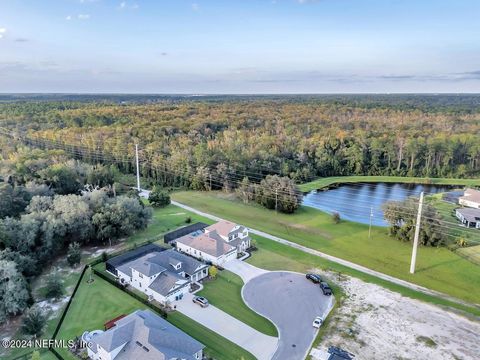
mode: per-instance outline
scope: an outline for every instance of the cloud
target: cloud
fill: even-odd
[[[7,31],[6,28],[2,27],[0,27],[0,38],[1,40],[4,36],[4,35],[6,32]]]
[[[88,14],[78,14],[77,18],[80,20],[86,20],[90,19],[90,15]]]
[[[15,42],[24,43],[29,41],[29,39],[23,38],[17,38],[14,40]]]
[[[200,9],[200,7],[198,3],[192,3],[191,6],[192,10],[195,11],[199,11]]]
[[[163,52],[159,55],[163,56],[167,56],[169,54],[167,52]]]
[[[139,8],[139,5],[136,3],[130,3],[126,1],[122,1],[117,8],[121,10],[130,9],[134,10]]]
[[[71,17],[73,16],[69,15],[65,17],[65,20],[69,21],[73,18]]]

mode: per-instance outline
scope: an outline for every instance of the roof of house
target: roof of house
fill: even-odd
[[[224,241],[220,235],[215,231],[214,231],[207,234],[203,233],[196,236],[191,235],[187,235],[175,240],[179,243],[183,244],[200,251],[210,255],[216,257],[235,251],[235,247]]]
[[[139,247],[133,250],[128,251],[128,252],[121,255],[116,256],[108,260],[106,263],[116,268],[125,263],[131,261],[151,252],[161,252],[166,249],[154,244],[148,244]]]
[[[173,241],[178,238],[196,231],[202,230],[208,226],[208,225],[202,222],[198,222],[178,229],[170,232],[164,235],[164,239],[165,243],[168,243]]]
[[[243,238],[238,237],[228,242],[229,244],[233,246],[238,247],[241,242],[246,242],[252,239],[248,236],[247,236]]]
[[[465,219],[466,220],[470,222],[479,222],[480,220],[480,209],[470,208],[460,208],[455,210],[462,215]]]
[[[476,202],[480,203],[480,191],[473,189],[468,188],[470,189],[466,189],[464,193],[464,196],[461,196],[460,199]]]
[[[92,336],[92,347],[93,351],[98,351],[97,345],[110,352],[119,347],[124,345],[122,349],[114,360],[133,359],[170,359],[174,358],[185,359],[193,359],[195,354],[204,348],[205,346],[180,330],[149,310],[137,310],[131,314],[117,321],[115,326],[103,333]]]
[[[173,249],[169,249],[161,252],[154,251],[134,260],[125,263],[119,266],[117,270],[132,277],[131,270],[132,268],[147,276],[152,276],[159,273],[168,272],[179,274],[183,272],[191,276],[192,274],[208,266],[193,258],[178,252]],[[178,263],[182,266],[178,269],[177,269]]]
[[[216,231],[219,235],[226,237],[228,237],[229,233],[238,225],[234,223],[226,220],[222,220],[205,228],[206,231],[212,232]]]
[[[158,293],[164,296],[168,295],[178,282],[179,285],[184,285],[188,283],[186,279],[181,276],[169,271],[165,271],[158,275],[154,280],[148,287]]]

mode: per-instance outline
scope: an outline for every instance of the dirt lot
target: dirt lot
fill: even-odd
[[[373,284],[369,284],[357,279],[349,277],[344,277],[339,281],[335,276],[335,280],[341,284],[347,295],[342,306],[338,309],[322,342],[318,349],[324,349],[331,345],[338,346],[356,355],[355,359],[414,359],[418,360],[467,359],[480,359],[480,321],[473,321],[459,315],[425,303],[405,297]],[[313,359],[317,359],[315,348],[311,354]]]

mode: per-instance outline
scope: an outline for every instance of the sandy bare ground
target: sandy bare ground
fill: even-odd
[[[470,359],[480,359],[480,321],[472,320],[439,307],[427,304],[417,300],[411,299],[373,284],[366,283],[358,279],[344,276],[339,280],[335,275],[335,281],[343,287],[347,295],[342,305],[338,309],[319,348],[324,349],[331,345],[338,346],[356,355],[356,359],[413,359],[417,360]],[[315,348],[312,352],[312,357],[316,359]]]

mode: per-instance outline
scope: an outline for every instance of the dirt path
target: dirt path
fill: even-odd
[[[433,359],[437,360],[450,359],[480,359],[480,322],[476,322],[437,307],[406,297],[373,284],[366,283],[358,279],[344,276],[340,282],[336,276],[335,278],[347,294],[344,302],[332,319],[330,328],[336,331],[328,331],[320,347],[324,349],[330,345],[338,346],[356,355],[356,359],[410,359],[421,360]],[[317,352],[313,351],[312,356]]]

